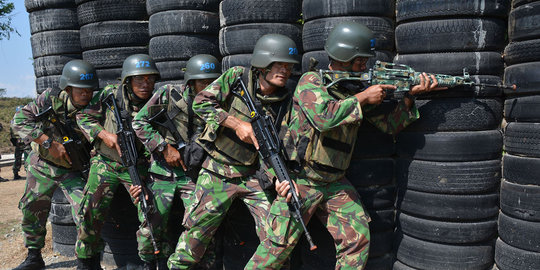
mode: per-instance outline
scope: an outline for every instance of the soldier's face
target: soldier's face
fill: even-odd
[[[294,64],[282,62],[274,62],[271,66],[269,71],[266,75],[266,80],[275,85],[279,87],[283,87],[286,85],[287,81],[291,75]]]
[[[131,83],[132,89],[135,95],[139,98],[145,100],[151,97],[154,87],[156,79],[156,75],[140,75],[136,76],[132,76]]]
[[[213,79],[197,79],[195,80],[194,81],[194,85],[195,93],[198,93],[203,90],[210,84],[215,80]]]
[[[73,103],[78,106],[86,106],[90,102],[91,98],[92,100],[93,90],[89,88],[87,88],[69,87],[69,89],[67,89],[68,94],[70,94],[72,99]]]
[[[361,72],[365,70],[366,70],[366,65],[369,58],[365,57],[358,57],[351,61],[352,67],[353,68],[351,68],[353,72]]]

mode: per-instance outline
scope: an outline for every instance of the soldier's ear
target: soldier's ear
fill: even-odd
[[[72,95],[72,87],[70,86],[68,86],[63,90],[67,92],[66,93],[70,96]]]

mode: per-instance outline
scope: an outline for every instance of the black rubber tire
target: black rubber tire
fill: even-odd
[[[77,239],[77,229],[75,225],[73,224],[68,225],[51,223],[52,231],[52,241],[57,243],[69,245],[73,245],[76,243]]]
[[[125,59],[129,56],[135,54],[148,54],[148,49],[145,45],[140,47],[127,47],[109,48],[90,50],[82,52],[83,59],[87,61],[91,64],[97,69],[110,68],[117,68],[121,67]]]
[[[394,256],[391,252],[382,256],[378,257],[369,258],[365,267],[365,270],[390,270],[392,269],[392,265],[395,260]]]
[[[495,251],[495,261],[497,265],[500,270],[531,270],[540,269],[540,253],[523,250],[512,246],[506,243],[499,238],[496,242]]]
[[[373,31],[376,40],[375,49],[378,50],[382,50],[393,51],[394,47],[394,23],[390,18],[376,17],[371,17],[347,16],[345,17],[331,17],[312,20],[304,24],[302,38],[304,51],[324,50],[324,44],[331,30],[337,25],[345,21],[352,21],[364,24],[366,26]]]
[[[396,51],[399,53],[424,53],[447,52],[478,51],[501,51],[504,47],[505,43],[506,25],[504,20],[492,18],[476,18],[472,19],[466,18],[464,19],[443,19],[411,22],[398,25],[395,30],[396,44]]]
[[[187,60],[193,56],[199,54],[208,54],[216,56],[219,56],[218,42],[217,37],[208,35],[169,35],[154,37],[150,40],[149,47],[149,54],[155,61],[159,62],[175,60]],[[178,44],[182,44],[182,46],[178,46]]]
[[[316,59],[319,63],[315,66],[316,70],[321,69],[327,70],[329,62],[328,54],[323,50],[316,51],[312,51],[304,53],[302,57],[302,73],[308,72],[310,65],[310,58]],[[371,57],[366,64],[367,67],[372,67],[377,60],[385,62],[393,62],[394,53],[387,51],[375,51],[375,57]]]
[[[58,187],[55,190],[52,197],[51,196],[51,201],[52,203],[63,204],[69,204],[69,202],[62,190],[62,189]]]
[[[383,210],[390,208],[393,208],[395,202],[396,194],[396,187],[393,185],[386,186],[370,186],[372,187],[355,186],[356,189],[360,196],[363,205],[365,209],[370,211]]]
[[[363,186],[382,185],[386,185],[391,184],[394,178],[394,160],[390,158],[383,158],[381,159],[358,159],[352,160],[346,173],[347,179],[357,187]]]
[[[503,108],[501,99],[452,98],[447,98],[445,99],[421,100],[416,100],[416,105],[420,113],[421,117],[406,128],[405,131],[472,131],[498,129],[502,120],[502,110]]]
[[[102,88],[108,85],[119,85],[120,83],[122,69],[120,68],[111,68],[107,69],[96,69],[96,73],[98,77],[99,83],[99,87]]]
[[[220,23],[221,27],[247,23],[262,23],[266,22],[285,23],[296,23],[301,17],[301,1],[295,0],[274,0],[270,1],[264,0],[222,0],[219,7]]]
[[[75,4],[73,0],[24,0],[24,4],[28,13],[38,10],[48,9],[53,8],[66,8],[75,7]]]
[[[60,204],[52,202],[49,214],[49,221],[52,223],[63,225],[74,225],[74,221],[72,215],[72,208],[70,204]]]
[[[505,48],[504,57],[505,62],[509,65],[517,64],[527,62],[540,61],[540,39],[534,39],[532,40],[518,41],[509,43]]]
[[[249,68],[251,65],[250,63],[252,54],[236,54],[234,55],[227,55],[223,57],[222,62],[222,70],[223,72],[234,66],[241,66]]]
[[[54,242],[52,242],[52,248],[54,252],[66,257],[74,257],[76,256],[75,251],[75,245],[66,244],[62,244]],[[76,259],[71,261],[65,263],[67,264],[62,263],[63,267],[69,267],[75,269],[76,269],[77,265]]]
[[[270,33],[281,34],[291,38],[296,44],[301,54],[302,51],[301,46],[302,30],[301,25],[282,23],[250,23],[248,24],[243,24],[225,27],[219,31],[219,47],[222,55],[243,54],[247,54],[252,52],[258,39],[262,36]]]
[[[91,23],[115,20],[148,20],[145,3],[145,0],[125,0],[121,1],[115,0],[94,0],[79,4],[77,7],[79,25],[82,26]]]
[[[53,75],[49,76],[45,76],[36,78],[36,90],[39,95],[47,89],[50,88],[55,89],[53,88],[58,88],[59,85],[60,75]]]
[[[187,61],[166,61],[164,62],[157,62],[156,65],[160,73],[160,76],[162,80],[182,80],[184,77],[184,73],[185,73],[183,69],[186,67]]]
[[[34,59],[34,72],[37,78],[38,77],[53,75],[61,75],[64,65],[68,62],[75,59],[80,59],[82,58],[81,54],[71,54],[69,55],[53,55],[41,57]]]
[[[415,217],[404,213],[398,213],[396,216],[396,222],[398,230],[400,230],[404,233],[417,239],[438,243],[447,244],[469,244],[487,241],[494,239],[497,235],[497,218],[491,218],[486,220],[471,222],[453,222],[439,221]]]
[[[495,191],[500,186],[501,174],[501,162],[499,159],[482,161],[468,162],[437,162],[416,160],[396,159],[396,181],[399,188],[403,190],[412,190],[424,192],[444,194],[477,194],[491,192]]]
[[[31,35],[30,39],[31,43],[33,59],[34,58],[50,55],[76,54],[81,52],[80,39],[79,30],[57,30],[55,31],[50,31],[42,32]]]
[[[378,233],[383,232],[390,231],[394,231],[396,226],[395,217],[395,207],[390,207],[392,208],[376,210],[372,209],[363,209],[367,211],[371,219],[370,223],[370,232]]]
[[[511,122],[506,125],[504,137],[504,141],[505,151],[511,154],[519,155],[523,155],[531,157],[540,157],[540,123],[525,123]]]
[[[503,178],[508,181],[514,183],[525,185],[533,185],[540,186],[540,178],[537,176],[540,175],[540,159],[538,158],[525,157],[517,156],[506,153],[503,157]]]
[[[482,2],[477,0],[473,1],[467,0],[440,1],[436,0],[424,0],[420,2],[413,0],[399,0],[396,5],[396,21],[399,22],[407,21],[413,19],[419,19],[438,18],[449,17],[453,18],[465,16],[476,17],[499,17],[504,19],[507,17],[510,7],[510,1],[492,1]]]
[[[521,185],[503,180],[501,185],[500,200],[500,207],[503,213],[516,218],[523,220],[535,222],[540,222],[540,186],[534,185]]]
[[[536,62],[532,62],[517,64],[507,67],[504,71],[504,83],[508,85],[516,84],[517,88],[516,90],[504,90],[505,94],[510,95],[508,96],[515,95],[524,94],[531,95],[540,93],[540,61]]]
[[[504,109],[504,117],[506,121],[525,122],[540,122],[540,96],[527,96],[525,97],[510,98],[505,100]]]
[[[498,130],[490,130],[488,131],[460,132],[438,132],[432,133],[410,132],[400,132],[397,137],[397,153],[399,157],[422,160],[433,161],[471,161],[490,160],[500,158],[502,151],[502,133]]]
[[[389,157],[396,153],[395,152],[395,146],[393,136],[379,131],[373,132],[359,132],[354,151],[353,152],[352,159],[371,158]],[[368,122],[363,122],[361,128],[368,125]]]
[[[499,218],[499,236],[504,242],[509,244],[520,249],[536,252],[540,252],[540,223],[536,222],[526,221],[514,218],[508,216],[503,213],[500,213]]]
[[[516,41],[540,38],[540,27],[538,27],[538,21],[540,21],[540,2],[536,1],[513,9],[510,12],[508,18],[508,37],[510,41]]]
[[[400,190],[397,197],[396,208],[407,214],[423,218],[442,221],[462,222],[471,221],[478,221],[484,219],[492,218],[497,216],[499,212],[498,202],[499,196],[498,192],[485,194],[471,195],[438,194],[421,192],[410,190]]]
[[[394,236],[394,230],[383,232],[370,232],[370,238],[369,257],[379,257],[391,252],[393,244]]]
[[[493,75],[500,76],[504,71],[504,62],[499,52],[454,52],[452,53],[435,53],[413,54],[399,54],[395,56],[394,61],[396,63],[408,65],[416,71],[421,72],[445,74],[457,76],[463,76],[463,70],[465,67],[470,75]]]
[[[525,4],[529,4],[529,3],[537,1],[538,0],[514,0],[510,1],[512,2],[512,8],[517,8],[517,7]]]
[[[181,80],[166,80],[160,81],[155,83],[155,87],[153,88],[156,90],[164,86],[165,85],[170,84],[179,85],[184,83],[183,79]]]
[[[80,37],[81,47],[83,50],[87,50],[103,48],[121,47],[128,46],[145,46],[149,43],[148,26],[148,21],[105,21],[103,22],[92,23],[84,25],[80,29]]]
[[[39,32],[55,30],[78,30],[79,28],[77,17],[77,13],[75,8],[64,8],[60,9],[49,9],[34,11],[29,13],[30,29],[30,33],[34,34]]]
[[[333,0],[303,0],[302,5],[303,20],[307,21],[318,18],[325,17],[348,16],[379,16],[392,18],[394,16],[395,6],[395,1],[387,0],[357,0],[353,1]]]
[[[420,269],[436,269],[459,270],[463,269],[478,270],[484,270],[493,265],[494,241],[490,241],[481,243],[465,245],[451,245],[435,243],[419,240],[403,234],[397,235],[397,259],[408,266]]]
[[[217,34],[219,31],[219,17],[217,13],[205,11],[191,10],[171,10],[167,11],[156,13],[149,17],[149,33],[151,37],[163,35],[180,34]]]
[[[146,8],[149,16],[159,12],[171,10],[196,10],[217,11],[219,4],[220,0],[207,0],[203,1],[197,0],[146,0]]]

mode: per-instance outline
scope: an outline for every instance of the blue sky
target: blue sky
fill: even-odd
[[[12,17],[12,27],[17,29],[20,34],[20,36],[12,32],[11,38],[0,40],[0,88],[7,88],[6,97],[35,97],[35,77],[32,64],[32,53],[30,41],[30,31],[28,14],[24,6],[24,0],[13,0],[15,6],[15,10],[11,13]]]

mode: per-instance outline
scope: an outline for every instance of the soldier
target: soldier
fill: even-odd
[[[10,141],[15,148],[14,157],[14,163],[12,168],[14,177],[12,178],[15,180],[21,179],[19,172],[23,161],[26,161],[26,159],[30,150],[30,145],[25,145],[21,139],[17,135],[14,131],[12,127],[10,127]],[[21,110],[23,106],[21,105],[16,107],[16,114]],[[26,170],[26,163],[25,168]]]
[[[445,89],[437,87],[437,82],[432,75],[432,84],[425,73],[421,77],[420,85],[413,86],[393,112],[386,115],[370,116],[365,114],[382,102],[386,94],[385,90],[396,89],[391,85],[373,85],[358,93],[354,91],[355,86],[338,84],[328,88],[324,86],[332,82],[332,77],[328,75],[322,76],[316,72],[307,72],[301,78],[294,93],[290,120],[286,123],[289,129],[283,139],[288,158],[293,165],[291,178],[295,178],[296,189],[303,200],[303,219],[307,223],[314,214],[321,220],[335,240],[337,258],[336,269],[363,269],[367,260],[370,238],[368,224],[370,219],[364,211],[358,193],[345,177],[345,172],[349,165],[357,135],[357,130],[361,122],[365,118],[386,133],[395,134],[419,117],[418,111],[414,103],[416,95],[422,92]],[[246,269],[279,269],[296,244],[302,232],[302,226],[290,216],[287,204],[291,196],[288,192],[290,188],[288,182],[276,183],[276,190],[280,196],[273,202],[268,219],[268,237],[261,242],[256,252],[247,264]],[[355,22],[345,22],[335,27],[329,35],[325,45],[325,50],[330,58],[329,70],[359,72],[365,71],[368,58],[374,56],[372,49],[373,33],[365,26]]]
[[[137,114],[133,121],[133,129],[151,154],[148,187],[152,192],[157,212],[161,217],[161,222],[153,227],[156,240],[160,246],[159,263],[158,269],[168,269],[166,265],[167,259],[174,250],[166,239],[168,232],[167,226],[174,198],[178,193],[186,210],[191,203],[191,197],[195,188],[195,183],[192,179],[197,177],[205,152],[195,141],[196,136],[202,132],[205,124],[200,118],[195,116],[192,107],[193,97],[221,75],[221,66],[219,62],[214,56],[203,54],[193,57],[187,62],[183,85],[166,85],[160,88]],[[167,117],[173,121],[175,130],[169,130],[150,121],[161,109],[168,115],[156,120],[162,122]],[[153,258],[143,257],[146,263],[146,269],[156,269],[156,264]],[[140,186],[130,189],[130,193],[137,203],[140,192]],[[142,249],[152,251],[151,245]],[[179,146],[183,147],[181,152],[177,151]]]
[[[262,189],[254,175],[259,166],[259,158],[256,150],[258,146],[249,119],[249,112],[245,104],[232,93],[232,86],[239,77],[248,85],[248,89],[261,105],[263,111],[275,120],[283,118],[290,102],[286,101],[289,93],[285,86],[291,74],[293,65],[298,63],[298,53],[295,43],[288,37],[276,34],[267,34],[258,40],[254,48],[250,70],[239,66],[228,69],[215,81],[197,95],[193,103],[193,109],[206,123],[206,128],[198,139],[209,155],[203,164],[197,182],[193,204],[185,217],[185,223],[188,230],[183,232],[178,242],[175,253],[169,258],[168,266],[172,269],[187,269],[200,261],[209,243],[232,203],[237,198],[242,199],[249,209],[255,221],[259,238],[264,240],[266,233],[264,222],[274,195]]]
[[[152,95],[155,82],[159,77],[159,73],[152,58],[144,54],[135,54],[126,58],[123,64],[121,81],[121,85],[108,85],[103,90],[96,94],[86,109],[80,112],[77,116],[78,123],[90,142],[94,143],[94,147],[97,153],[91,160],[91,165],[87,184],[79,213],[81,220],[79,231],[79,238],[76,244],[76,253],[78,260],[78,269],[101,269],[100,262],[100,254],[103,250],[104,244],[100,236],[102,227],[108,212],[111,201],[120,183],[128,190],[132,182],[127,169],[122,165],[120,155],[121,150],[116,135],[117,127],[113,113],[105,104],[107,97],[112,93],[117,101],[121,115],[129,120],[141,109]],[[148,168],[144,146],[137,140],[136,147],[139,157],[137,169],[142,179],[146,177]],[[148,246],[144,242],[150,240],[146,238],[145,223],[141,220],[142,224],[137,233],[139,246]],[[141,257],[152,256],[153,255],[146,254]]]
[[[56,188],[60,187],[66,196],[72,207],[72,213],[75,224],[80,225],[76,215],[81,201],[84,186],[86,181],[80,171],[72,169],[72,161],[75,157],[69,155],[62,143],[65,129],[75,129],[79,134],[80,131],[75,123],[75,114],[90,102],[93,92],[98,86],[98,79],[94,68],[88,63],[82,60],[72,60],[64,66],[59,85],[60,89],[48,89],[14,115],[12,128],[26,145],[34,142],[28,158],[28,171],[25,192],[18,206],[23,212],[22,230],[25,236],[25,244],[28,249],[28,256],[24,262],[15,269],[41,269],[45,266],[40,251],[44,244],[46,232],[45,226],[51,205],[51,198]],[[82,143],[90,149],[89,144],[81,134]]]

